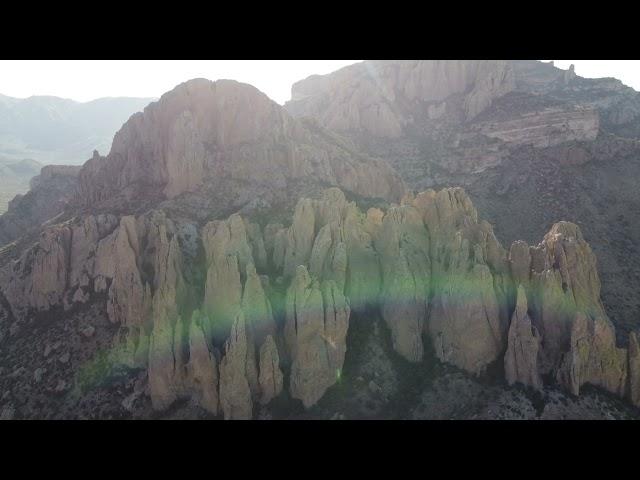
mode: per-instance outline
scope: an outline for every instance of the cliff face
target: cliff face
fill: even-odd
[[[337,185],[361,195],[396,200],[402,195],[404,187],[396,175],[383,163],[354,152],[349,145],[318,128],[295,120],[279,106],[252,86],[225,80],[214,82],[202,79],[190,81],[177,87],[128,121],[115,136],[111,152],[107,157],[96,157],[86,163],[79,176],[78,205],[103,205],[107,208],[131,209],[140,202],[155,203],[180,197],[181,207],[197,210],[214,195],[220,208],[234,209],[262,199],[269,203],[285,196],[295,183],[303,181]]]
[[[292,99],[285,107],[296,117],[309,116],[342,132],[367,153],[374,152],[393,166],[413,191],[457,185],[464,186],[481,213],[495,226],[496,234],[505,242],[523,239],[532,242],[543,236],[559,218],[579,223],[595,251],[603,278],[603,300],[613,321],[625,331],[636,329],[640,303],[635,274],[639,267],[640,219],[636,213],[640,198],[632,179],[640,175],[640,166],[636,160],[640,152],[640,94],[613,78],[593,79],[580,78],[573,68],[562,70],[548,63],[512,60],[508,61],[424,61],[364,62],[322,77],[316,76],[302,81],[292,87]],[[465,108],[473,92],[481,92],[484,99],[473,115],[465,114]],[[363,116],[370,111],[391,112],[386,114]],[[360,95],[360,84],[368,86],[366,95]]]
[[[464,120],[472,120],[496,99],[515,88],[514,74],[510,65],[504,61],[453,61],[429,60],[425,61],[369,61],[348,67],[326,76],[313,76],[292,85],[292,99],[285,107],[296,117],[316,117],[324,127],[341,132],[356,132],[361,131],[377,136],[395,138],[402,136],[404,130],[418,119],[418,114],[437,118],[448,108],[455,109]],[[447,104],[450,97],[457,97]]]
[[[108,150],[115,132],[133,113],[140,111],[154,99],[148,98],[114,97],[97,99],[89,102],[82,103],[67,99],[50,96],[33,96],[21,99],[0,95],[0,157],[17,161],[29,158],[44,164],[62,164],[81,165],[95,149],[102,151]]]
[[[11,242],[22,236],[40,229],[42,223],[56,216],[62,212],[67,204],[73,197],[81,166],[50,165],[42,168],[40,174],[32,178],[30,182],[30,190],[23,195],[19,195],[9,202],[9,208],[0,218],[0,246]]]
[[[293,208],[300,195],[318,192],[328,185],[337,185],[357,195],[396,201],[404,194],[404,183],[386,163],[358,152],[349,141],[325,130],[313,122],[301,122],[293,119],[279,106],[253,87],[233,81],[192,80],[178,87],[130,119],[115,136],[111,152],[104,158],[97,153],[81,167],[69,166],[46,166],[32,182],[30,192],[14,200],[9,211],[0,218],[0,244],[6,244],[29,232],[36,232],[44,222],[61,214],[67,219],[80,212],[118,213],[122,214],[141,213],[160,206],[174,214],[205,221],[243,209],[245,213]]]
[[[320,198],[299,200],[289,227],[273,224],[259,226],[237,215],[199,227],[195,223],[171,220],[160,210],[137,216],[89,216],[45,229],[37,244],[0,270],[0,289],[15,325],[23,325],[37,312],[70,311],[105,298],[105,315],[120,333],[114,337],[109,356],[112,367],[147,370],[149,395],[154,409],[163,411],[185,397],[211,413],[231,419],[253,418],[258,405],[267,404],[288,388],[288,395],[310,409],[339,381],[348,349],[351,315],[379,312],[389,330],[394,350],[407,361],[420,364],[427,340],[438,359],[478,376],[497,362],[505,362],[507,380],[541,388],[543,377],[577,395],[584,384],[593,384],[634,402],[637,380],[635,336],[629,349],[616,347],[615,332],[600,302],[595,258],[576,224],[557,223],[537,247],[516,241],[508,253],[496,239],[489,224],[481,220],[463,189],[428,190],[383,211],[373,207],[365,214],[336,188],[325,191]]]

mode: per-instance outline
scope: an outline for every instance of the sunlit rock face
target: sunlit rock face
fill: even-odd
[[[464,189],[452,188],[405,196],[399,204],[363,211],[337,188],[330,188],[315,198],[300,198],[287,228],[278,223],[258,225],[237,214],[201,225],[168,217],[161,209],[137,216],[86,216],[46,228],[38,242],[0,270],[0,290],[14,317],[25,318],[37,311],[72,310],[103,297],[106,316],[121,332],[114,337],[109,359],[121,368],[146,370],[152,407],[162,412],[184,398],[213,414],[229,419],[254,419],[258,410],[283,394],[311,409],[341,378],[349,345],[349,323],[354,311],[366,318],[377,311],[389,330],[393,348],[402,360],[415,363],[434,361],[425,356],[425,341],[439,360],[480,376],[498,361],[504,364],[506,381],[542,389],[543,378],[577,395],[586,383],[638,403],[638,340],[631,335],[628,348],[616,346],[615,331],[601,304],[595,258],[576,224],[557,222],[537,247],[516,241],[507,252],[496,239],[489,223],[480,220]]]
[[[428,115],[434,118],[441,116],[447,107],[445,101],[455,95],[459,95],[463,116],[468,120],[473,119],[497,98],[515,89],[515,79],[510,64],[505,61],[460,61],[423,60],[419,61],[368,61],[344,68],[327,76],[312,76],[293,85],[291,101],[285,107],[296,117],[316,117],[323,126],[335,131],[344,132],[363,131],[376,136],[395,138],[401,136],[404,128],[412,123],[415,111],[428,106]]]
[[[582,386],[588,384],[596,386],[637,403],[635,389],[637,382],[637,343],[635,335],[629,336],[629,348],[620,348],[616,343],[615,330],[600,301],[600,286],[595,257],[577,225],[564,221],[554,225],[539,245],[531,248],[528,257],[522,243],[513,244],[511,250],[512,271],[521,283],[518,292],[518,302],[509,334],[509,346],[505,360],[506,377],[510,383],[518,382],[540,389],[539,375],[550,375],[561,385],[576,396]],[[531,271],[526,275],[522,269],[528,262]]]
[[[430,335],[437,354],[442,359],[475,373],[480,373],[504,353],[508,326],[509,288],[509,281],[506,263],[506,253],[497,240],[490,225],[477,219],[477,212],[462,189],[447,189],[417,197],[416,202],[425,211],[425,222],[432,235],[432,257],[434,268],[434,293],[432,317],[429,324]]]
[[[520,285],[517,292],[517,303],[511,321],[508,337],[508,348],[504,358],[505,376],[508,384],[520,383],[538,390],[542,389],[543,384],[537,364],[541,338],[535,326],[533,326],[530,318],[527,313],[528,307],[525,289]]]
[[[423,355],[422,333],[425,327],[431,284],[431,262],[429,252],[429,237],[419,211],[409,204],[391,208],[383,218],[376,236],[376,248],[380,253],[382,277],[381,302],[381,313],[391,331],[394,349],[407,359],[416,362],[421,360]]]
[[[602,299],[612,322],[617,326],[619,343],[638,326],[637,315],[640,305],[636,274],[640,267],[640,217],[640,196],[634,180],[640,173],[637,159],[640,154],[640,95],[615,78],[582,78],[578,68],[560,69],[551,63],[531,60],[487,61],[387,61],[365,61],[326,75],[314,75],[293,85],[291,100],[284,107],[296,118],[309,118],[349,138],[360,150],[389,162],[413,191],[462,185],[485,218],[490,221],[506,246],[517,239],[536,244],[555,222],[566,220],[579,224],[597,255],[602,285]],[[491,100],[474,103],[475,98]]]
[[[311,278],[304,265],[300,265],[287,294],[285,336],[293,359],[291,366],[290,389],[292,397],[300,399],[306,407],[312,406],[320,399],[327,389],[338,380],[343,363],[346,350],[346,337],[350,312],[348,302],[333,279],[320,282]]]
[[[247,365],[249,345],[247,341],[246,326],[242,312],[239,312],[234,322],[228,339],[225,344],[223,358],[220,365],[220,403],[225,419],[243,420],[250,419],[252,415],[252,406],[251,391],[247,374]]]
[[[183,208],[194,210],[214,197],[220,209],[238,208],[261,199],[265,202],[283,201],[298,182],[320,183],[337,185],[361,195],[396,200],[403,194],[404,186],[395,173],[383,162],[353,152],[345,141],[317,127],[295,120],[281,107],[252,86],[228,80],[212,81],[197,79],[180,85],[129,119],[115,136],[111,152],[105,157],[95,157],[86,163],[80,172],[77,205],[98,205],[132,211],[141,203],[153,205],[182,196],[178,204]]]

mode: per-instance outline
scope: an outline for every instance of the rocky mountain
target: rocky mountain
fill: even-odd
[[[81,166],[49,165],[40,169],[40,174],[33,177],[29,180],[28,192],[22,194],[18,194],[8,202],[8,210],[0,216],[0,245],[4,245],[32,233],[37,233],[43,223],[60,215],[63,211],[68,201],[72,200],[77,184],[77,179]]]
[[[38,413],[37,399],[19,381],[37,366],[47,391],[59,394],[46,408],[91,410],[79,400],[86,392],[120,372],[134,372],[133,392],[118,400],[126,412],[145,408],[143,395],[148,394],[147,410],[163,412],[182,401],[227,419],[251,419],[277,398],[312,408],[342,379],[352,318],[372,322],[378,315],[388,331],[392,355],[407,363],[425,365],[425,352],[476,377],[504,362],[507,381],[542,389],[544,385],[556,385],[577,396],[584,384],[594,385],[634,403],[640,370],[635,365],[636,336],[631,333],[629,350],[616,347],[615,331],[601,304],[595,258],[576,224],[558,222],[537,247],[518,241],[505,251],[462,189],[428,190],[384,210],[372,207],[365,214],[338,189],[333,187],[316,199],[303,198],[297,203],[290,225],[252,223],[238,214],[200,226],[192,222],[170,220],[161,209],[137,216],[89,215],[43,229],[38,242],[0,270],[6,331],[5,359],[54,315],[66,326],[62,341],[44,344],[44,353],[61,350],[47,361],[36,351],[29,364],[3,378],[3,387],[25,415]],[[100,340],[107,348],[106,359],[87,358],[85,338],[93,338],[101,327]],[[72,382],[50,365],[59,361],[78,370]],[[69,340],[75,338],[80,345],[69,349]],[[103,326],[93,318],[104,316]]]
[[[362,151],[374,153],[391,164],[414,191],[463,185],[481,213],[495,226],[497,236],[506,243],[521,239],[532,243],[543,236],[559,218],[578,223],[595,252],[603,281],[603,301],[614,322],[627,332],[637,328],[640,315],[640,292],[638,285],[640,232],[639,201],[635,180],[640,173],[640,94],[614,78],[588,79],[577,76],[573,68],[565,71],[538,61],[366,61],[328,75],[311,77],[295,84],[286,107],[295,117],[310,117],[350,138]]]
[[[637,418],[640,405],[637,333],[610,319],[608,306],[602,301],[598,261],[579,225],[557,218],[538,243],[517,240],[503,244],[462,187],[405,189],[427,177],[401,180],[389,164],[405,168],[386,153],[414,139],[405,130],[420,122],[415,105],[425,96],[440,105],[453,130],[474,128],[509,95],[519,95],[518,65],[511,62],[410,63],[372,62],[381,68],[374,82],[354,81],[351,97],[340,91],[330,116],[298,119],[251,86],[231,81],[192,80],[177,87],[122,125],[107,156],[95,155],[81,167],[45,167],[27,195],[14,201],[0,223],[8,242],[0,251],[0,418],[414,418]],[[402,129],[366,131],[373,117],[347,109],[349,100],[384,102]],[[583,136],[567,142],[600,142],[584,137],[595,121],[599,130],[610,121],[576,104],[565,121]],[[315,77],[296,98],[319,111],[324,103],[312,93],[343,85]],[[500,126],[495,141],[536,152],[564,146],[510,145],[518,135]],[[557,109],[534,121],[527,137],[539,139],[540,124],[559,122]],[[387,79],[401,81],[402,89],[376,97],[374,85],[386,86]],[[330,124],[350,111],[353,130]],[[388,146],[380,159],[367,149],[377,140]],[[530,86],[545,97],[547,77]],[[339,79],[362,75],[357,64]],[[552,82],[566,82],[565,73]]]
[[[103,98],[84,103],[51,96],[37,96],[21,99],[0,95],[0,157],[5,157],[10,160],[19,161],[26,158],[32,159],[44,164],[81,164],[91,157],[92,150],[108,151],[115,132],[132,114],[141,110],[154,99],[148,98]]]
[[[195,215],[202,214],[202,209],[218,211],[255,208],[259,202],[262,208],[270,208],[298,196],[306,188],[305,183],[335,184],[361,196],[398,200],[404,192],[404,186],[395,173],[385,163],[361,154],[347,142],[313,123],[294,120],[284,109],[253,87],[233,81],[196,79],[180,85],[128,121],[116,135],[109,155],[105,159],[96,155],[84,165],[79,177],[78,204],[130,211],[146,201],[168,201]]]
[[[19,194],[21,194],[29,190],[29,182],[31,178],[39,173],[41,166],[38,162],[31,160],[12,161],[0,158],[0,214],[4,213],[7,209],[9,201]]]
[[[349,142],[313,123],[294,120],[278,105],[252,86],[225,80],[214,82],[198,78],[179,86],[128,120],[116,134],[110,153],[104,157],[97,153],[81,167],[48,167],[30,193],[13,202],[7,214],[1,217],[0,242],[7,243],[40,227],[43,221],[60,214],[68,218],[79,212],[97,212],[127,214],[143,212],[151,208],[160,207],[177,215],[204,221],[240,210],[248,214],[277,213],[292,208],[301,194],[317,191],[329,185],[338,185],[358,196],[398,201],[404,192],[404,185],[395,172],[382,161],[359,153]]]

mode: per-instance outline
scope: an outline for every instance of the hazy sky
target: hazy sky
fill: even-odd
[[[23,98],[33,95],[51,95],[83,101],[109,96],[157,97],[188,79],[203,77],[213,80],[227,78],[252,84],[281,105],[290,98],[290,90],[293,83],[313,74],[326,74],[357,61],[354,60],[269,60],[151,61],[116,60],[78,61],[47,60],[43,61],[11,61],[1,60],[0,65],[0,94]],[[597,77],[612,76],[620,79],[626,84],[640,91],[640,61],[630,60],[555,60],[556,66],[566,69],[571,63],[575,64],[577,74],[586,77]]]
[[[291,84],[313,74],[325,74],[354,63],[358,60],[254,60],[214,60],[202,61],[180,60],[136,61],[132,60],[114,61],[108,60],[62,61],[51,60],[47,61],[0,61],[0,94],[21,98],[33,95],[52,95],[82,101],[87,101],[106,96],[158,97],[183,82],[193,78],[222,79],[231,79],[251,84],[280,104],[290,99]]]

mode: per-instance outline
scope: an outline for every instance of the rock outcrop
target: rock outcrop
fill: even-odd
[[[42,224],[62,213],[68,202],[72,200],[81,167],[74,166],[50,165],[41,168],[41,174],[31,179],[29,191],[10,202],[8,210],[0,216],[0,246],[11,242],[27,234],[40,230]]]
[[[382,223],[376,237],[376,250],[380,252],[382,271],[381,313],[391,331],[394,349],[408,360],[416,362],[422,360],[423,352],[422,335],[426,322],[431,284],[431,264],[429,248],[429,237],[420,212],[410,204],[391,208],[382,219]]]
[[[220,366],[220,405],[226,419],[242,420],[251,419],[252,415],[252,398],[250,386],[247,377],[247,364],[248,350],[253,347],[248,344],[244,317],[241,311],[234,321],[229,338],[225,343],[224,354]]]
[[[77,204],[130,211],[143,205],[156,206],[160,202],[182,196],[176,205],[196,215],[207,202],[222,212],[240,208],[249,204],[283,202],[299,182],[317,182],[336,185],[364,196],[398,199],[403,193],[404,187],[393,171],[382,162],[353,152],[346,143],[333,135],[294,119],[282,108],[252,86],[228,80],[210,81],[198,78],[182,84],[132,117],[115,136],[111,151],[106,157],[95,157],[87,162],[80,171]]]
[[[343,132],[363,131],[379,137],[396,138],[403,134],[403,130],[412,124],[413,118],[423,105],[429,105],[430,116],[439,116],[448,109],[458,109],[465,120],[473,119],[491,104],[493,100],[515,89],[515,78],[510,64],[505,61],[458,61],[423,60],[419,61],[368,61],[347,67],[326,76],[312,76],[293,85],[291,101],[285,107],[296,117],[308,116],[318,119],[323,126],[334,131]]]
[[[640,267],[640,206],[640,196],[632,179],[640,175],[640,166],[635,160],[640,154],[640,95],[615,78],[581,78],[573,67],[563,70],[550,63],[530,60],[494,61],[407,61],[366,61],[323,76],[312,76],[295,84],[286,108],[295,118],[309,118],[349,138],[360,150],[389,162],[414,191],[457,185],[463,186],[506,243],[519,239],[537,242],[559,218],[579,223],[597,253],[603,285],[602,297],[609,316],[623,337],[637,327],[637,313],[640,303],[636,274]]]
[[[189,362],[187,365],[187,377],[193,391],[193,396],[202,407],[214,415],[218,414],[219,402],[218,387],[219,383],[218,378],[218,366],[215,352],[211,349],[210,344],[207,340],[201,322],[201,316],[199,311],[195,311],[192,318],[189,331]]]
[[[587,383],[604,389],[621,397],[625,396],[627,389],[627,350],[622,348],[616,348],[615,331],[608,319],[604,317],[589,318],[586,314],[579,312],[574,320],[571,333],[570,348],[569,352],[564,356],[563,363],[557,373],[557,380],[575,395],[579,395],[581,386]]]
[[[509,333],[509,345],[505,359],[505,372],[509,383],[519,382],[537,388],[541,387],[541,375],[551,375],[561,385],[573,394],[578,396],[582,386],[588,384],[599,387],[621,397],[627,397],[637,404],[635,389],[637,382],[637,343],[635,334],[629,335],[629,348],[618,348],[614,328],[607,316],[600,300],[600,286],[595,257],[577,225],[566,222],[560,222],[554,225],[541,244],[527,251],[522,241],[512,244],[510,258],[513,275],[522,283],[518,290],[518,300]],[[531,267],[527,275],[525,267],[528,263]],[[527,296],[531,301],[527,309]]]
[[[502,171],[516,171],[488,189],[490,212],[498,211],[510,192],[534,191],[563,168],[587,167],[596,159],[616,154],[635,159],[637,99],[616,82],[589,81],[547,65],[500,61],[375,61],[356,65],[324,77],[312,77],[293,86],[293,99],[284,110],[252,87],[229,81],[192,80],[178,87],[122,126],[107,157],[96,154],[81,170],[47,167],[33,183],[31,193],[12,201],[10,215],[0,218],[0,242],[21,238],[0,252],[0,341],[29,333],[22,329],[45,317],[69,316],[85,309],[102,309],[110,336],[109,368],[138,372],[147,379],[152,408],[163,411],[185,399],[214,416],[241,420],[264,414],[284,389],[307,409],[314,405],[340,380],[348,350],[351,315],[380,315],[389,330],[394,351],[420,369],[428,343],[438,359],[478,376],[502,363],[508,384],[520,383],[539,390],[551,382],[578,396],[585,385],[592,385],[640,405],[640,356],[636,333],[616,330],[602,302],[596,258],[576,224],[556,222],[538,246],[519,241],[504,249],[461,187],[405,194],[403,182],[385,163],[358,152],[379,153],[401,170],[412,186],[467,184],[479,192],[475,180],[502,176]],[[582,199],[569,184],[558,193],[541,192],[539,201],[559,204]],[[73,325],[87,344],[102,336],[101,329]],[[539,155],[547,155],[555,169],[536,171]],[[68,367],[75,359],[66,352],[55,361]],[[62,393],[69,384],[57,378],[51,388]],[[29,377],[45,382],[42,369]],[[588,207],[599,216],[600,203]],[[381,392],[375,381],[369,390]],[[25,224],[14,222],[24,213]]]
[[[515,241],[507,254],[462,189],[452,188],[405,196],[400,205],[363,212],[338,189],[330,188],[317,198],[300,198],[289,227],[274,223],[262,227],[237,214],[199,227],[184,220],[173,220],[161,209],[138,216],[89,215],[45,228],[39,242],[0,270],[0,288],[14,318],[27,318],[35,311],[68,310],[103,296],[107,318],[121,330],[114,341],[111,361],[123,367],[147,370],[152,406],[163,411],[180,399],[189,399],[211,414],[231,419],[253,419],[255,404],[268,405],[288,383],[289,394],[310,409],[340,378],[348,347],[350,313],[366,315],[377,309],[389,328],[394,350],[409,362],[423,361],[425,340],[431,343],[437,358],[479,376],[496,362],[504,362],[507,383],[521,383],[541,390],[545,377],[578,396],[583,385],[591,384],[638,403],[639,366],[636,336],[630,336],[628,349],[616,346],[615,331],[602,306],[595,257],[575,223],[557,222],[537,247]]]
[[[340,376],[346,350],[346,339],[350,310],[348,301],[333,280],[320,282],[316,279],[312,279],[304,265],[300,265],[287,293],[285,337],[292,357],[290,380],[290,391],[293,398],[300,399],[306,408],[314,405],[323,395],[328,387],[332,386]]]
[[[280,366],[280,359],[275,341],[272,335],[268,335],[265,340],[260,349],[259,362],[259,381],[262,394],[260,401],[261,404],[267,404],[281,393],[283,388],[283,375]]]

